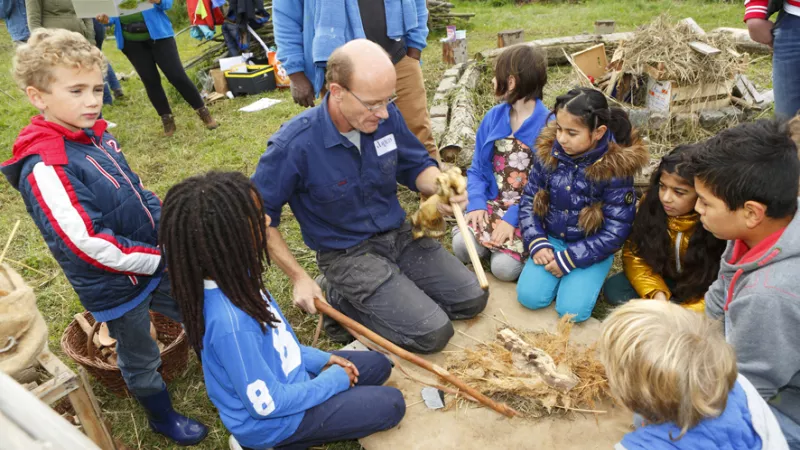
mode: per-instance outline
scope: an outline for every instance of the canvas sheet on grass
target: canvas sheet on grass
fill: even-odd
[[[548,449],[571,450],[610,449],[631,429],[632,413],[623,408],[609,403],[597,404],[597,410],[607,410],[607,414],[571,414],[567,416],[555,416],[537,420],[509,419],[487,408],[468,402],[467,407],[472,409],[428,410],[423,403],[409,407],[403,420],[396,428],[361,439],[360,443],[366,450],[467,449]],[[546,329],[554,332],[559,319],[553,307],[537,311],[527,310],[516,301],[516,284],[500,282],[490,276],[490,298],[485,314],[502,320],[521,330],[533,330]],[[493,340],[498,329],[504,325],[488,317],[480,316],[474,320],[454,322],[456,329],[485,342]],[[396,368],[387,384],[401,389],[408,405],[421,401],[421,390],[424,386],[406,377]],[[573,343],[592,344],[600,335],[601,323],[594,318],[573,327],[571,337]],[[433,380],[433,375],[402,360],[403,368],[422,379]],[[450,342],[466,348],[474,347],[477,342],[457,332]],[[424,357],[437,364],[445,367],[447,352]],[[450,345],[444,350],[460,350]],[[451,402],[454,398],[447,394],[446,401]]]

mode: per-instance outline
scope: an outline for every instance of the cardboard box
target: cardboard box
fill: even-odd
[[[213,78],[215,92],[224,95],[228,92],[228,84],[223,71],[219,69],[211,69],[208,74]]]
[[[572,60],[575,64],[582,72],[593,80],[597,80],[601,78],[606,74],[608,63],[604,44],[601,43],[571,55]]]
[[[646,105],[650,110],[674,113],[687,112],[694,112],[703,110],[724,108],[730,104],[730,96],[733,80],[721,83],[700,83],[688,86],[680,86],[676,82],[668,80],[658,80],[652,77],[648,77]]]

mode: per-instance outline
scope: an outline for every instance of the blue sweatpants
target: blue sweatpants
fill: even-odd
[[[556,310],[559,316],[570,314],[576,316],[572,319],[576,322],[582,322],[589,319],[607,275],[611,268],[613,261],[613,255],[587,268],[577,268],[560,278],[554,276],[545,270],[545,266],[535,264],[532,258],[528,258],[517,284],[518,301],[524,306],[530,309],[539,309],[547,307],[556,299]],[[566,249],[567,243],[548,235],[548,239],[554,248],[555,253]]]
[[[380,353],[372,351],[335,351],[331,353],[347,359],[356,365],[360,374],[357,385],[334,396],[321,404],[307,410],[295,433],[274,448],[284,450],[296,450],[309,448],[336,441],[357,439],[396,426],[404,416],[406,407],[402,394],[398,389],[382,385],[390,376],[392,367],[388,358]]]

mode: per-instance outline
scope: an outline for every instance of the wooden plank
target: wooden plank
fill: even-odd
[[[536,46],[543,50],[546,54],[550,65],[561,64],[569,63],[564,55],[564,51],[568,54],[576,52],[600,43],[604,43],[608,51],[615,49],[620,42],[632,39],[634,35],[633,31],[603,35],[582,35],[542,39],[526,42],[525,45]],[[480,60],[492,60],[502,53],[505,49],[492,49],[477,54],[476,58]]]
[[[711,56],[716,55],[721,53],[721,50],[717,48],[699,41],[693,41],[688,44],[691,49],[703,55],[707,56]]]
[[[39,400],[5,373],[0,372],[0,413],[9,419],[16,428],[26,433],[36,441],[41,443],[49,448],[56,448],[62,450],[97,450],[98,448],[95,444],[54,411],[50,407]],[[3,431],[3,439],[5,439],[5,427],[0,427]]]
[[[62,373],[45,382],[35,389],[31,391],[38,398],[45,403],[49,405],[53,405],[59,400],[65,397],[71,392],[77,389],[78,387],[77,379],[74,374]]]
[[[80,388],[71,399],[79,397],[84,394],[89,401],[90,409],[79,410],[73,401],[73,405],[84,429],[87,435],[104,450],[116,450],[116,445],[111,433],[105,422],[101,418],[101,410],[94,394],[86,372],[81,366],[78,370],[79,377]],[[83,397],[78,401],[84,401]],[[91,424],[87,427],[87,422]]]
[[[727,97],[714,100],[705,101],[681,104],[675,105],[674,103],[671,108],[671,113],[694,112],[705,110],[712,110],[721,109],[730,105],[731,101],[729,96],[725,96]]]
[[[725,83],[702,83],[690,86],[677,86],[673,83],[671,96],[673,104],[700,100],[712,97],[717,97],[729,94],[731,89],[731,82]]]
[[[456,40],[442,42],[442,53],[443,51],[442,59],[445,64],[452,65],[466,63],[468,59],[467,39],[454,39]]]
[[[515,30],[508,30],[502,31],[497,33],[497,47],[502,48],[510,46],[524,42],[524,29],[517,29]]]
[[[582,73],[593,78],[595,80],[601,78],[606,72],[606,68],[608,64],[607,57],[605,51],[605,45],[601,43],[571,55],[571,58],[575,64],[580,68]]]
[[[706,32],[693,18],[689,17],[682,20],[678,22],[678,25],[682,25],[686,27],[699,36],[706,36]]]

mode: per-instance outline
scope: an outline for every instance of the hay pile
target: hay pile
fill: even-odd
[[[638,29],[632,39],[623,43],[620,48],[623,53],[622,72],[638,74],[658,73],[658,79],[676,81],[683,86],[699,83],[720,83],[731,79],[744,69],[742,58],[735,50],[734,42],[728,37],[723,35],[709,35],[701,36],[685,24],[676,24],[669,16],[662,14],[649,24]],[[693,50],[688,44],[694,41],[705,43],[722,51],[718,55],[705,56]]]
[[[603,366],[597,358],[595,346],[586,347],[568,343],[573,323],[565,316],[558,325],[557,332],[525,332],[513,329],[525,342],[548,353],[561,370],[570,371],[579,378],[579,383],[572,389],[565,393],[548,386],[541,378],[501,344],[495,341],[452,354],[448,359],[447,369],[481,392],[495,400],[504,402],[521,413],[526,418],[536,418],[586,409],[595,410],[597,402],[610,399],[610,393]]]

